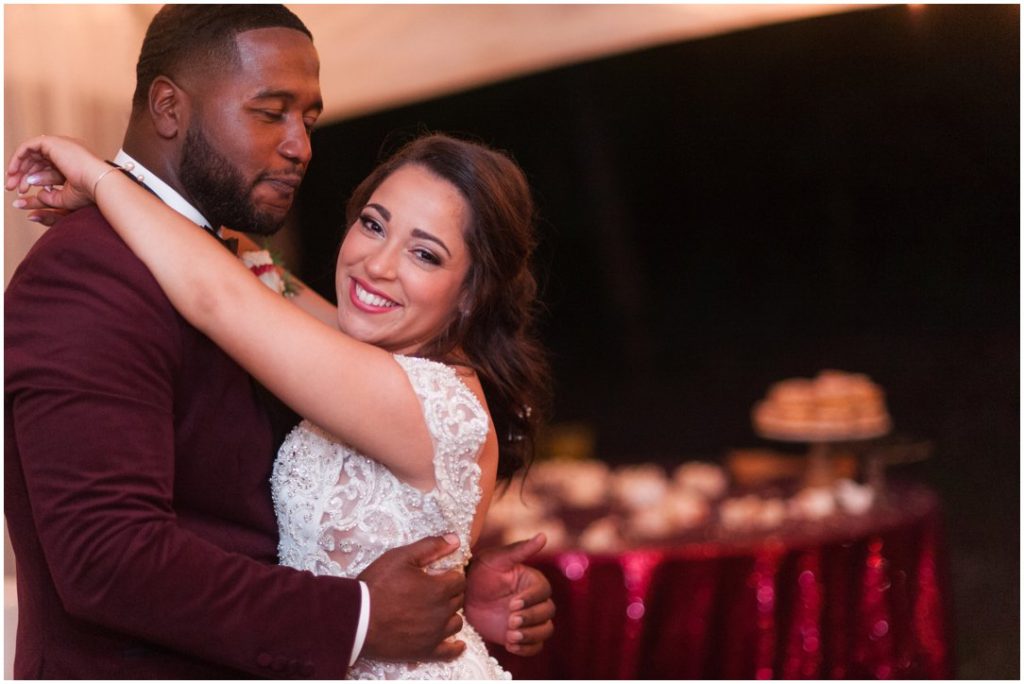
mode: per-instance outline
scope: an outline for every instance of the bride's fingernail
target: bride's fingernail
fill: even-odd
[[[457,535],[450,533],[443,535],[443,539],[449,544],[458,545],[459,543],[459,539]]]
[[[508,641],[515,643],[522,641],[524,637],[522,633],[518,631],[515,631],[508,634]]]
[[[29,221],[39,223],[41,222],[41,218],[37,216],[28,216],[27,219]]]
[[[511,601],[509,605],[509,610],[514,611],[519,610],[523,608],[525,604],[523,599],[516,599]]]
[[[31,185],[36,185],[41,178],[37,175],[33,174],[26,177],[25,182]]]
[[[516,629],[520,627],[523,622],[523,618],[520,616],[512,616],[509,621],[509,629]]]
[[[27,206],[27,201],[23,199],[18,199],[11,203],[14,209],[21,209]]]

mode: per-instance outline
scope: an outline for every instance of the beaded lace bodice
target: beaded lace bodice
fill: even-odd
[[[470,530],[481,497],[479,455],[488,432],[488,415],[472,391],[458,377],[454,368],[425,359],[396,355],[420,402],[434,446],[435,487],[427,493],[401,481],[383,465],[351,449],[305,420],[284,441],[274,466],[271,483],[280,536],[279,563],[320,575],[355,577],[385,551],[429,536],[455,532],[461,541],[458,551],[434,564],[433,569],[463,567],[470,557]],[[350,678],[484,679],[509,677],[488,654],[481,638],[467,623],[458,637],[467,642],[467,650],[451,663],[383,663],[360,658],[349,671]]]

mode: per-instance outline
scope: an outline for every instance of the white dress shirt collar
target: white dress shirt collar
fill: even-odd
[[[198,210],[169,185],[121,149],[113,159],[114,163],[129,172],[140,182],[150,189],[167,205],[201,227],[210,227],[210,223]]]

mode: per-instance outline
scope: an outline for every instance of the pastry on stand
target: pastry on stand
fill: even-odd
[[[755,404],[752,411],[753,426],[758,435],[764,438],[779,441],[808,443],[809,447],[805,484],[809,486],[830,485],[835,478],[833,459],[836,443],[860,441],[881,437],[891,430],[891,422],[881,388],[865,375],[824,369],[814,378],[793,378],[780,381],[770,387],[765,398]]]

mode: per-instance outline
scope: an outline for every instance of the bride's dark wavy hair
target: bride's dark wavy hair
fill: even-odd
[[[476,143],[440,134],[429,134],[410,141],[380,165],[355,189],[346,207],[347,226],[352,227],[377,187],[395,171],[407,165],[419,165],[457,188],[470,207],[470,219],[465,238],[470,256],[470,267],[461,288],[460,303],[444,331],[420,350],[419,356],[452,363],[470,365],[481,380],[499,442],[498,478],[507,478],[532,461],[538,430],[549,409],[551,383],[546,355],[536,336],[537,286],[531,270],[531,259],[536,245],[534,205],[530,189],[521,168],[505,154]]]

